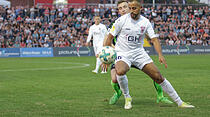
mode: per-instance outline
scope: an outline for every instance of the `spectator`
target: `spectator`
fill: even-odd
[[[10,38],[7,43],[7,48],[14,48],[13,42],[12,42]]]
[[[59,43],[58,39],[54,41],[54,47],[59,47],[60,43]]]
[[[70,43],[66,38],[65,41],[65,47],[70,47]]]
[[[32,47],[39,47],[39,45],[37,39],[35,38],[32,43]]]
[[[49,47],[49,44],[46,42],[45,41],[43,47],[45,47],[45,48]]]
[[[196,45],[202,45],[203,42],[199,37],[196,42]]]
[[[20,45],[17,40],[14,45],[14,48],[20,48]]]
[[[173,46],[174,44],[173,38],[172,40],[171,38],[168,42],[169,47],[170,46]]]
[[[21,41],[20,46],[20,48],[25,48],[26,46],[25,42],[23,41]]]
[[[100,9],[96,6],[76,7],[69,6],[64,6],[64,8],[59,7],[55,7],[49,8],[41,6],[37,7],[33,6],[31,8],[24,6],[18,7],[20,6],[9,8],[0,6],[0,48],[13,47],[27,47],[25,46],[34,47],[43,47],[46,42],[49,47],[57,47],[62,46],[79,47],[84,46],[85,39],[84,36],[87,36],[89,28],[93,24],[92,17],[98,14],[103,18],[103,23],[108,26],[110,22],[114,20],[117,14],[116,10],[111,7],[106,7],[100,6]],[[184,6],[180,7],[174,6],[163,6],[159,5],[156,7],[145,6],[143,15],[153,21],[153,26],[156,32],[160,34],[161,44],[171,45],[175,45],[179,44],[184,45],[209,45],[209,22],[210,18],[209,13],[209,7],[207,6],[191,7],[193,6]]]

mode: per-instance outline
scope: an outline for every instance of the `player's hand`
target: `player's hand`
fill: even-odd
[[[97,57],[95,58],[99,58],[99,54],[94,55]]]
[[[85,46],[89,46],[89,45],[86,41]]]
[[[165,65],[165,69],[166,68],[168,67],[165,59],[164,56],[160,55],[159,57],[159,61],[160,63]]]

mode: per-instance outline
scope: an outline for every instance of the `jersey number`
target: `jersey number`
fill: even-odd
[[[122,56],[118,56],[117,55],[116,60],[118,60],[122,59]]]

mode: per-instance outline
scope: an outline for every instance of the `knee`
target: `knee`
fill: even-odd
[[[161,72],[156,72],[153,74],[153,78],[155,82],[159,84],[163,82],[164,80],[164,79],[160,73]]]
[[[126,74],[126,70],[120,69],[117,70],[116,68],[116,74],[120,76],[121,76]]]
[[[161,77],[160,72],[154,72],[153,75],[154,78],[156,79]]]
[[[128,70],[129,70],[129,66],[124,62],[122,61],[120,61],[116,63],[115,66],[116,74],[119,76],[125,75]]]
[[[111,75],[112,81],[113,83],[117,83],[117,81],[116,72],[114,68],[112,71],[111,69]]]
[[[114,83],[118,83],[117,80],[118,79],[112,79],[113,84]]]

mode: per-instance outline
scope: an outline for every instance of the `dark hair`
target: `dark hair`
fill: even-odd
[[[130,2],[135,2],[133,1],[139,2],[139,0],[127,0]]]
[[[126,0],[120,0],[117,2],[117,6],[122,3],[124,2],[128,3],[128,1]]]
[[[139,0],[138,0],[129,0],[129,2],[137,2],[140,6],[141,4]]]

